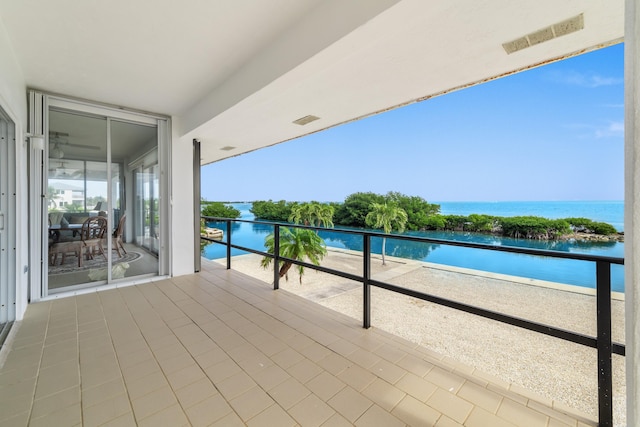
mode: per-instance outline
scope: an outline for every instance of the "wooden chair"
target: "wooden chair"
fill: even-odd
[[[97,216],[99,217],[90,217],[84,222],[80,231],[81,242],[82,242],[85,255],[88,259],[94,259],[94,254],[99,252],[106,260],[107,258],[103,246],[103,239],[106,233],[107,227],[107,218]]]
[[[57,242],[50,245],[48,254],[50,263],[52,266],[56,263],[58,254],[62,255],[61,264],[62,266],[65,262],[66,255],[72,254],[78,258],[78,267],[82,267],[82,254],[84,250],[84,244],[80,241],[69,241],[65,242]]]
[[[122,254],[119,252],[121,248],[125,255],[127,253],[123,245],[122,236],[124,229],[125,220],[127,215],[125,213],[120,219],[117,227],[113,234],[112,239],[112,249],[117,251],[119,257],[122,257]]]

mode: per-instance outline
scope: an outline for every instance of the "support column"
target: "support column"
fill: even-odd
[[[634,426],[640,424],[640,401],[639,397],[640,377],[640,346],[637,342],[640,338],[640,108],[640,50],[637,41],[640,36],[640,11],[637,0],[626,0],[625,5],[625,196],[625,308],[626,334],[626,375],[627,397],[627,425]]]

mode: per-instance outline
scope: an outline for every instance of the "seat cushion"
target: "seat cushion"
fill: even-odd
[[[71,215],[69,218],[69,224],[82,224],[90,217],[87,215]]]
[[[64,212],[50,212],[49,215],[49,219],[51,224],[54,225],[62,224],[61,221],[64,217]]]

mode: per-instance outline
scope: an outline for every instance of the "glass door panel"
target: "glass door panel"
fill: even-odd
[[[157,126],[153,126],[113,120],[112,126],[113,156],[125,147],[129,147],[130,152],[122,154],[123,170],[119,176],[112,174],[112,183],[120,182],[125,190],[120,196],[119,208],[113,214],[118,217],[113,240],[112,256],[118,257],[118,248],[138,257],[128,262],[129,267],[126,271],[124,277],[143,275],[157,275],[159,270],[159,234],[157,226],[159,222],[158,198],[159,192],[158,179],[152,175],[159,175],[159,170],[147,165],[157,164],[157,153],[158,137]]]
[[[107,208],[109,200],[107,166],[108,156],[107,123],[106,118],[51,108],[49,112],[49,140],[47,177],[48,249],[48,288],[49,292],[72,286],[96,281],[93,270],[106,270],[108,263],[108,255],[98,243],[98,239],[102,239],[102,234],[108,234],[109,213]]]
[[[136,184],[135,193],[136,204],[135,215],[136,243],[148,250],[150,252],[157,255],[159,252],[159,234],[160,226],[159,203],[159,168],[157,164],[149,166],[140,166],[134,172],[135,180]]]

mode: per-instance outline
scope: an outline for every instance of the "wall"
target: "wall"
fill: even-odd
[[[193,144],[191,139],[184,137],[180,138],[180,122],[178,117],[172,117],[172,146],[171,150],[172,156],[171,197],[172,249],[171,272],[174,276],[194,273],[194,223],[193,200]]]

